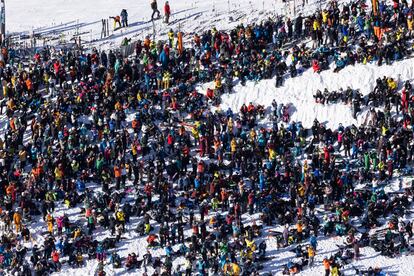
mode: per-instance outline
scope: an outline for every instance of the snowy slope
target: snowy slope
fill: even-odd
[[[36,30],[40,28],[44,28],[79,20],[80,23],[91,23],[101,19],[119,14],[122,9],[127,9],[132,23],[142,21],[148,21],[151,16],[150,0],[121,0],[117,1],[109,0],[52,0],[48,1],[40,0],[12,0],[6,2],[6,15],[9,32]],[[210,17],[211,13],[215,16],[225,13],[241,10],[250,13],[261,10],[265,7],[265,10],[276,11],[276,9],[280,9],[285,5],[280,1],[271,0],[257,1],[238,1],[234,0],[224,1],[213,0],[209,1],[191,0],[175,0],[169,1],[174,16],[178,17],[179,13],[189,16],[193,13],[198,12],[206,13],[205,17]],[[164,1],[159,0],[158,3],[158,9],[162,12]]]
[[[332,69],[320,72],[320,74],[314,73],[312,69],[304,71],[302,75],[295,78],[288,77],[285,81],[283,87],[275,88],[275,77],[271,80],[263,80],[256,84],[252,82],[248,82],[244,87],[239,84],[234,88],[237,93],[225,94],[221,97],[222,101],[220,108],[224,110],[230,108],[237,113],[241,106],[250,102],[254,104],[260,104],[268,107],[275,98],[277,103],[292,104],[291,115],[291,119],[297,122],[301,122],[304,127],[311,127],[315,117],[320,122],[325,122],[328,127],[333,128],[337,128],[340,122],[345,126],[354,124],[358,125],[362,124],[366,121],[368,114],[367,110],[364,110],[358,114],[357,120],[353,119],[352,115],[351,106],[340,103],[323,105],[315,103],[313,96],[318,89],[322,91],[326,88],[330,91],[336,90],[337,91],[341,88],[345,90],[349,87],[353,89],[360,89],[361,94],[365,95],[373,91],[376,79],[385,76],[403,80],[411,80],[414,78],[413,59],[408,59],[396,63],[390,66],[386,65],[379,67],[374,64],[347,66],[338,73],[334,73]],[[204,94],[208,88],[214,88],[214,84],[210,83],[200,87],[199,92]]]
[[[149,0],[122,0],[118,1],[108,0],[54,0],[50,1],[38,0],[13,0],[6,2],[6,16],[7,32],[15,34],[41,34],[45,37],[56,36],[63,37],[67,41],[71,39],[74,34],[81,34],[82,41],[89,42],[93,41],[92,45],[101,48],[106,48],[118,46],[123,38],[142,39],[147,35],[153,35],[153,25],[150,21],[152,12]],[[215,0],[210,1],[192,0],[169,1],[172,11],[172,15],[170,19],[171,24],[167,27],[161,20],[155,21],[155,32],[157,37],[164,37],[170,28],[177,31],[179,29],[188,34],[215,26],[221,29],[233,27],[241,23],[255,22],[275,14],[292,14],[300,12],[305,13],[319,7],[319,0],[310,0],[308,5],[303,9],[299,4],[293,10],[293,2],[286,4],[279,0],[238,1],[234,0],[221,1]],[[114,32],[111,19],[110,26],[110,37],[101,39],[101,32],[102,28],[101,19],[107,19],[111,16],[119,15],[124,7],[129,12],[129,28],[121,29]],[[162,14],[164,1],[158,1],[158,7]],[[192,36],[183,35],[185,39]]]

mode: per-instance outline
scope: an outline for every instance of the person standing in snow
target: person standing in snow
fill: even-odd
[[[289,231],[289,224],[286,224],[283,230],[282,234],[284,242],[284,246],[287,246],[288,245]]]
[[[120,16],[121,14],[122,27],[128,27],[128,14],[126,9],[124,9],[122,10]]]
[[[159,11],[157,6],[157,2],[156,0],[152,0],[151,4],[151,8],[153,11],[151,18],[151,20],[154,20],[154,16],[157,12],[157,17],[156,19],[160,18],[160,11]]]
[[[164,6],[164,10],[165,20],[164,22],[167,24],[169,24],[169,18],[171,14],[170,6],[168,1],[166,1]]]

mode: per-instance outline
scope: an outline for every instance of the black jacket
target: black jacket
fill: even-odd
[[[158,2],[154,1],[152,2],[151,3],[151,7],[153,10],[157,10],[157,3]]]

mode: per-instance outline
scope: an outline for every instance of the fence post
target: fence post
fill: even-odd
[[[104,19],[101,19],[102,28],[101,31],[101,40],[104,36],[105,37],[106,34],[105,25]]]
[[[153,41],[155,41],[156,33],[155,22],[156,21],[152,20],[153,30]]]
[[[5,15],[6,17],[5,6],[5,0],[1,0],[0,5],[0,42],[2,46],[5,44],[6,34],[6,22]]]
[[[109,19],[106,19],[107,27],[107,36],[109,36]]]

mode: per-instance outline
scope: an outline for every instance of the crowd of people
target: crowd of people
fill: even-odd
[[[114,51],[105,52],[46,48],[36,52],[29,64],[12,49],[3,48],[0,71],[3,99],[0,112],[5,123],[0,140],[0,268],[5,272],[16,275],[40,275],[61,271],[63,267],[81,267],[94,260],[99,263],[96,275],[104,275],[107,265],[115,269],[137,270],[154,275],[216,275],[256,275],[273,259],[266,254],[268,235],[274,236],[279,247],[290,247],[296,257],[279,269],[287,274],[294,274],[310,267],[323,266],[326,275],[339,275],[341,268],[360,257],[360,247],[369,246],[389,257],[394,257],[411,251],[414,223],[401,218],[409,211],[414,190],[411,184],[403,185],[404,176],[411,175],[414,155],[412,86],[409,81],[385,77],[376,81],[375,90],[364,97],[357,91],[347,90],[340,93],[317,93],[314,98],[321,103],[334,103],[340,100],[352,104],[355,118],[362,107],[370,110],[366,124],[328,128],[316,119],[310,130],[290,119],[289,106],[275,101],[268,107],[247,103],[238,110],[210,110],[211,105],[220,105],[220,95],[231,92],[236,84],[276,77],[276,86],[283,86],[283,79],[311,67],[316,73],[326,69],[334,62],[336,71],[350,64],[375,62],[379,65],[407,57],[411,50],[412,26],[412,5],[395,0],[392,7],[381,1],[377,16],[367,10],[364,2],[353,2],[340,8],[335,2],[306,18],[268,20],[264,22],[236,28],[227,32],[214,29],[193,36],[191,47],[180,47],[173,29],[168,33],[168,41],[151,41],[149,37],[137,44],[134,57],[122,57]],[[320,236],[346,236],[346,241],[333,256],[325,256],[322,263],[315,262]],[[140,249],[122,258],[117,250],[120,243],[132,231],[146,240],[147,250]],[[204,94],[197,91],[197,84],[212,81],[214,86]],[[400,193],[384,193],[384,187],[399,181]],[[257,123],[267,115],[271,124],[266,129]],[[367,232],[380,226],[384,228],[373,235]],[[311,38],[312,48],[305,45],[306,38]],[[290,51],[284,48],[287,43],[293,43]],[[281,225],[284,231],[271,231]],[[369,273],[380,273],[370,267]]]

